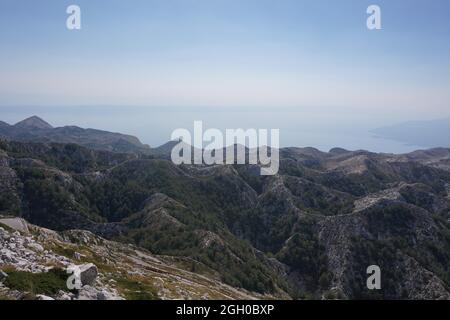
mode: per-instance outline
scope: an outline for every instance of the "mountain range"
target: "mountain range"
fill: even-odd
[[[55,128],[45,121],[36,116],[32,116],[13,125],[10,125],[4,122],[0,122],[0,137],[18,141],[35,142],[50,143],[48,142],[69,143],[75,143],[93,149],[129,153],[150,153],[150,147],[141,143],[138,138],[128,135],[93,129],[85,129],[75,126],[67,126]]]
[[[364,150],[350,151],[338,148],[325,152],[312,148],[280,148],[280,172],[274,176],[260,176],[257,165],[174,165],[167,157],[171,143],[157,152],[140,152],[143,147],[138,144],[135,152],[129,148],[119,153],[114,139],[91,146],[100,136],[109,136],[106,132],[83,131],[82,137],[68,142],[66,136],[56,134],[47,142],[44,137],[55,129],[36,117],[12,126],[0,124],[0,133],[8,138],[0,141],[0,215],[23,218],[35,225],[61,232],[79,228],[113,242],[129,244],[147,251],[156,257],[171,257],[178,268],[253,294],[283,299],[450,299],[450,149],[438,148],[399,155],[372,153]],[[378,265],[383,273],[381,290],[369,290],[366,285],[367,269],[369,265]],[[148,281],[157,283],[157,277],[149,276]],[[124,135],[114,134],[119,141]]]

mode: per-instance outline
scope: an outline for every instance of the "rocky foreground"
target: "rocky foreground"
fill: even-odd
[[[195,274],[177,267],[177,263],[169,258],[155,256],[148,252],[133,246],[105,240],[87,231],[75,230],[58,233],[54,231],[29,224],[21,218],[2,218],[0,222],[0,299],[13,300],[27,299],[50,300],[99,300],[150,299],[256,299],[262,296],[235,289],[218,281]],[[70,290],[67,286],[67,280],[70,275],[66,270],[74,266],[80,267],[82,287],[78,290]]]

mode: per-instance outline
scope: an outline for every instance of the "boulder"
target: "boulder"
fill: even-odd
[[[90,263],[79,266],[80,270],[80,275],[81,279],[80,279],[83,286],[88,285],[93,285],[98,275],[98,271],[97,267],[94,264]]]
[[[14,230],[21,231],[19,232],[29,233],[28,223],[23,219],[19,218],[3,218],[5,219],[0,219],[0,223]]]
[[[79,290],[77,295],[76,300],[98,300],[98,296],[99,292],[98,290],[88,285],[86,285],[80,290]]]

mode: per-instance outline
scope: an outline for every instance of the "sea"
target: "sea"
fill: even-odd
[[[327,108],[262,108],[214,107],[110,106],[23,106],[7,107],[3,106],[0,110],[0,120],[12,124],[31,116],[36,115],[48,122],[54,127],[72,125],[84,128],[92,128],[134,135],[153,148],[170,141],[171,135],[175,129],[184,128],[193,132],[194,121],[202,121],[204,129],[215,128],[220,130],[233,129],[280,129],[280,147],[313,147],[323,151],[328,151],[333,148],[337,147],[349,150],[366,150],[374,152],[393,153],[399,154],[427,148],[427,146],[411,145],[377,136],[370,130],[404,121],[411,120],[356,112],[341,112]]]

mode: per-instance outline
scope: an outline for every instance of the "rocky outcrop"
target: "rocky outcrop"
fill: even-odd
[[[401,298],[406,299],[450,299],[450,292],[446,284],[441,278],[446,273],[441,273],[439,266],[430,271],[423,265],[425,256],[429,259],[435,259],[430,254],[429,249],[432,243],[437,246],[432,250],[446,250],[445,244],[440,242],[441,232],[436,221],[424,210],[398,201],[387,192],[387,197],[382,198],[383,193],[372,197],[363,206],[358,206],[354,213],[340,216],[328,217],[320,222],[319,240],[324,245],[328,259],[328,268],[333,274],[331,286],[348,298],[360,294],[354,291],[365,290],[369,294],[362,280],[366,278],[366,268],[372,264],[379,265],[385,278],[383,282],[384,286],[383,297],[389,299]],[[395,243],[401,234],[405,243],[400,246]],[[385,215],[390,215],[386,220]]]
[[[263,297],[242,290],[238,290],[224,284],[219,281],[192,273],[177,267],[173,260],[155,256],[146,251],[132,246],[105,240],[87,231],[76,230],[59,233],[32,225],[22,220],[26,225],[28,232],[13,230],[14,224],[10,227],[0,227],[0,297],[11,299],[64,300],[110,300],[135,299],[254,299]],[[49,273],[53,270],[72,270],[75,266],[80,272],[81,288],[74,291],[67,287],[66,280],[62,281],[62,287],[54,292],[29,292],[18,290],[14,281],[7,280],[10,274],[14,279],[17,272],[22,272],[21,276],[32,274],[39,275]],[[69,272],[66,277],[67,281],[73,273]],[[77,253],[78,259],[74,258]]]
[[[98,274],[98,270],[96,266],[92,263],[88,263],[90,264],[86,264],[79,266],[80,274],[80,279],[83,286],[90,285],[94,284]]]

